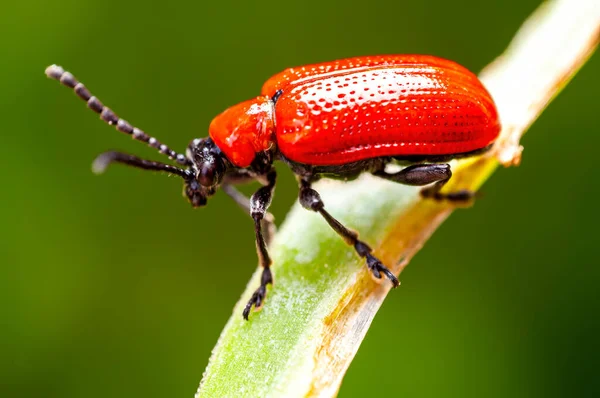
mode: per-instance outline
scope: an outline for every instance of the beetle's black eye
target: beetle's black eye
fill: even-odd
[[[197,177],[197,181],[203,186],[207,188],[214,187],[220,183],[223,177],[225,170],[225,166],[223,162],[220,158],[215,156],[204,160],[200,165],[198,169]]]
[[[217,172],[217,165],[212,162],[205,162],[200,169],[198,175],[198,181],[202,186],[209,187],[214,186]]]

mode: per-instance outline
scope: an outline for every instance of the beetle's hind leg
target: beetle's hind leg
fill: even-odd
[[[372,250],[366,243],[358,239],[358,234],[347,228],[324,209],[324,204],[318,192],[311,188],[311,183],[306,180],[301,180],[300,186],[299,199],[300,203],[305,209],[317,212],[324,218],[334,231],[343,238],[346,243],[354,247],[359,256],[366,259],[367,265],[369,269],[375,278],[380,279],[384,276],[388,278],[395,288],[400,284],[397,278],[388,268],[383,265],[381,261],[371,254]]]
[[[445,163],[419,164],[409,166],[396,173],[389,173],[384,170],[373,172],[373,175],[392,181],[407,185],[417,186],[432,185],[421,190],[421,195],[426,198],[430,198],[439,201],[445,200],[457,203],[470,203],[475,196],[475,192],[468,190],[459,190],[454,192],[444,193],[440,192],[443,187],[452,177],[452,173],[450,165]]]

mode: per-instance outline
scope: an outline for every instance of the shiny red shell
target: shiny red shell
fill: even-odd
[[[214,119],[209,130],[211,137],[231,161],[239,167],[248,167],[257,153],[275,145],[284,156],[295,162],[317,165],[338,165],[380,156],[447,155],[469,152],[486,147],[498,136],[500,129],[497,111],[492,98],[475,75],[454,62],[431,56],[415,55],[390,55],[383,56],[359,57],[287,69],[269,79],[262,88],[262,96],[230,108]],[[275,105],[270,100],[278,90],[282,92]]]

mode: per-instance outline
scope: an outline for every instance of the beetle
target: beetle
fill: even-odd
[[[116,115],[70,73],[55,64],[46,69],[46,75],[73,89],[101,119],[137,140],[149,145],[176,162],[179,166],[139,158],[129,154],[111,151],[98,155],[93,165],[94,172],[101,173],[113,162],[148,170],[161,171],[184,179],[184,195],[194,208],[205,206],[208,198],[220,188],[253,218],[257,252],[262,271],[260,284],[243,310],[243,317],[247,320],[252,309],[259,309],[264,302],[268,285],[273,283],[268,245],[273,229],[273,217],[268,211],[276,183],[276,172],[272,164],[277,160],[286,163],[296,175],[299,183],[299,202],[306,209],[320,214],[336,233],[362,257],[373,276],[379,280],[385,276],[395,288],[399,283],[397,277],[373,255],[370,247],[326,210],[323,201],[311,185],[320,178],[353,179],[363,172],[398,183],[423,187],[421,195],[435,200],[468,201],[475,195],[472,191],[440,192],[452,175],[449,160],[483,153],[490,148],[500,131],[500,122],[493,99],[475,75],[455,62],[428,55],[384,55],[356,57],[286,69],[264,82],[260,96],[230,107],[211,121],[208,137],[193,139],[184,154],[178,153]],[[244,197],[233,185],[257,180],[263,185],[250,198]],[[392,163],[409,164],[395,173],[385,168]]]

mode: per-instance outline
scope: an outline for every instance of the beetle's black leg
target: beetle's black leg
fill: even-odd
[[[446,164],[415,164],[407,167],[395,173],[389,173],[384,170],[374,172],[373,175],[406,185],[421,186],[430,184],[434,182],[447,181],[452,175],[450,165]]]
[[[371,254],[372,250],[366,243],[358,239],[358,234],[350,230],[327,212],[324,208],[324,204],[318,192],[311,188],[310,182],[305,180],[301,180],[299,199],[300,203],[305,209],[317,212],[323,217],[332,228],[336,232],[345,240],[347,244],[353,246],[360,257],[366,258],[367,265],[372,274],[378,279],[381,279],[383,274],[390,280],[394,287],[398,286],[399,282],[395,275],[376,258]]]
[[[259,262],[263,268],[260,286],[253,294],[243,311],[243,316],[247,321],[252,307],[259,308],[262,306],[266,295],[266,286],[273,283],[272,273],[270,269],[271,261],[267,248],[267,244],[262,231],[261,223],[267,213],[267,210],[271,202],[276,181],[276,173],[273,168],[266,176],[267,184],[255,192],[250,199],[250,214],[254,221],[257,251]]]
[[[226,184],[221,185],[221,189],[238,204],[238,205],[246,214],[251,215],[250,204],[250,199],[236,189],[235,187],[228,183],[224,183]],[[261,229],[267,246],[269,246],[272,239],[276,231],[276,227],[274,223],[274,216],[270,212],[266,212],[261,222]]]
[[[430,184],[434,185],[421,190],[421,195],[426,198],[430,198],[438,201],[445,200],[456,202],[467,202],[474,198],[475,193],[468,190],[463,190],[447,193],[441,193],[440,191],[445,184],[451,179],[452,172],[449,164],[418,164],[407,167],[396,173],[388,173],[383,170],[374,172],[373,175],[406,185],[421,186]]]

